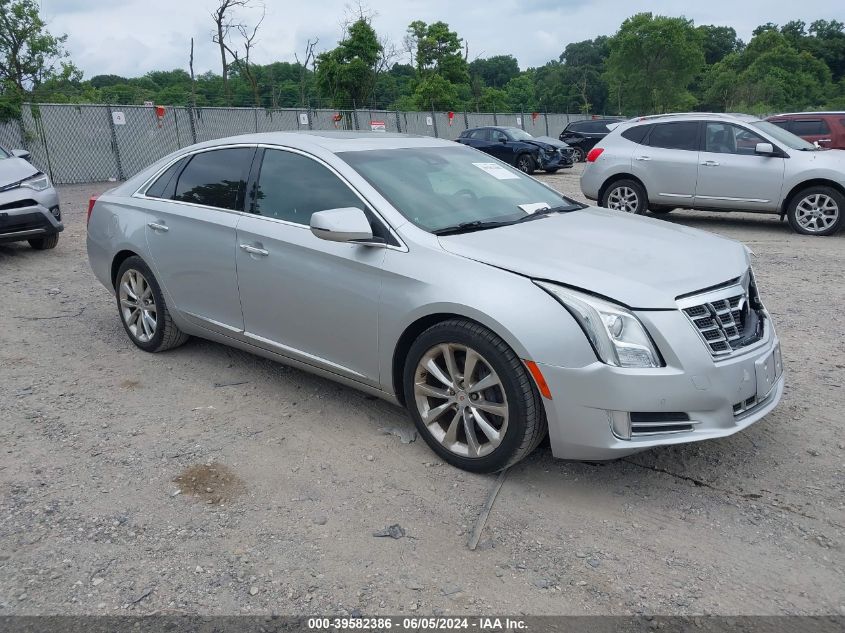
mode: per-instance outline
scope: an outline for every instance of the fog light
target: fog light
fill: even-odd
[[[54,219],[60,220],[61,218],[60,208],[59,206],[55,206],[50,208],[50,209],[51,214],[56,218]]]
[[[630,440],[631,436],[631,425],[629,413],[620,411],[611,411],[606,411],[612,432],[615,437],[625,440]]]

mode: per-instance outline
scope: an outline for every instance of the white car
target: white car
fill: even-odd
[[[667,213],[675,208],[776,213],[787,217],[793,229],[801,234],[822,236],[835,234],[842,225],[845,208],[845,152],[820,148],[769,122],[746,115],[693,113],[645,117],[620,124],[587,155],[587,163],[581,179],[581,189],[585,196],[608,208],[639,214],[648,210],[656,214]]]

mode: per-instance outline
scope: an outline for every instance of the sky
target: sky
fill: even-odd
[[[780,24],[798,18],[809,24],[816,19],[835,19],[845,22],[845,3],[841,0],[805,0],[799,3],[776,0],[714,0],[686,2],[619,0],[499,0],[470,1],[448,0],[368,0],[365,4],[376,13],[373,24],[377,32],[400,47],[408,24],[417,18],[426,22],[445,21],[469,44],[469,60],[501,54],[514,54],[522,69],[540,65],[558,57],[568,43],[614,33],[625,18],[640,11],[673,16],[683,15],[698,24],[733,26],[741,39],[748,41],[755,26],[768,22]],[[213,24],[210,14],[218,0],[38,0],[52,34],[68,34],[66,47],[86,78],[103,73],[137,77],[151,70],[187,69],[191,36],[195,39],[195,72],[219,71],[219,52],[211,39]],[[307,38],[319,38],[318,51],[334,48],[341,34],[341,23],[350,6],[349,0],[265,0],[266,14],[252,58],[257,63],[294,60],[294,53],[302,55]],[[249,24],[260,16],[260,9],[240,11],[240,19]]]

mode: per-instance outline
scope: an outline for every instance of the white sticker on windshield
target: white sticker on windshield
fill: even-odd
[[[550,208],[550,204],[543,202],[538,203],[527,203],[518,205],[520,209],[524,211],[528,214],[532,214],[536,212],[541,210]]]
[[[515,179],[519,179],[519,175],[511,171],[496,163],[474,163],[472,164],[483,171],[500,180]]]

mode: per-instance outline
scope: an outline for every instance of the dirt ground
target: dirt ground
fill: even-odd
[[[845,614],[845,315],[845,234],[830,238],[799,237],[775,217],[676,211],[666,219],[742,240],[754,250],[762,296],[778,326],[788,378],[781,407],[750,429],[725,440],[654,450],[610,464],[558,462],[545,446],[509,472],[476,551],[468,550],[466,542],[495,477],[470,475],[440,463],[421,439],[407,444],[381,428],[411,428],[404,411],[329,381],[201,339],[168,353],[150,356],[133,347],[121,328],[113,299],[91,274],[84,251],[87,197],[108,187],[104,184],[60,187],[67,228],[56,250],[38,253],[22,243],[0,247],[0,614],[251,613],[308,614]],[[577,197],[577,169],[540,178]],[[395,523],[405,530],[401,539],[372,535]]]

